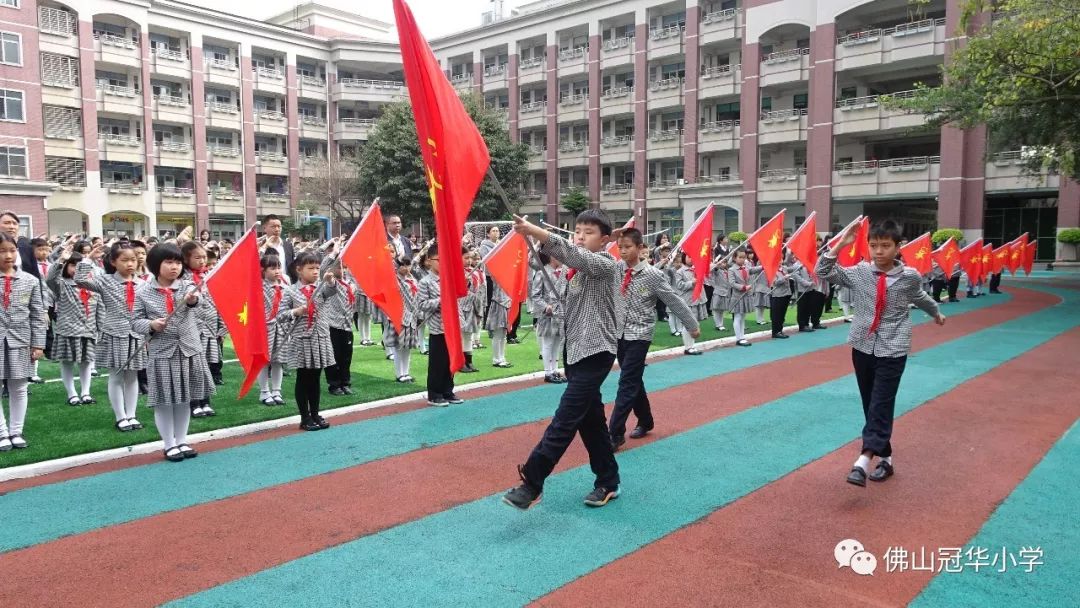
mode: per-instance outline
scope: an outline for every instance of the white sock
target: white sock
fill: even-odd
[[[27,391],[28,379],[12,380],[7,380],[9,396],[9,404],[10,414],[9,429],[10,435],[21,435],[23,428],[27,411]]]
[[[79,364],[79,375],[81,394],[84,395],[89,395],[91,391],[91,371],[92,363],[87,361]]]
[[[409,371],[411,358],[411,349],[402,347],[398,347],[395,351],[395,365],[398,366],[398,376],[409,375]]]
[[[724,310],[713,310],[712,314],[714,322],[717,328],[723,330],[724,328]]]
[[[733,321],[733,326],[736,339],[740,340],[744,339],[745,333],[745,313],[735,313]]]
[[[473,349],[472,344],[471,337],[471,333],[466,334],[462,334],[462,347],[464,353],[471,353]]]
[[[176,446],[174,431],[173,408],[169,406],[158,406],[153,409],[156,428],[164,443],[164,448],[167,450]],[[182,409],[189,409],[185,404]]]
[[[78,395],[75,390],[73,370],[74,363],[67,361],[60,361],[60,375],[69,399]]]
[[[115,418],[118,422],[126,418],[126,413],[124,405],[125,396],[124,392],[123,371],[118,369],[110,369],[108,374],[107,387],[110,404],[114,412]]]
[[[764,323],[764,319],[763,308],[755,308],[756,318],[756,322],[759,324]]]
[[[40,375],[38,373],[40,360],[36,360],[34,361],[33,362],[33,377],[34,375],[36,377]]]
[[[543,362],[545,375],[549,375],[553,372],[551,358],[552,344],[553,340],[549,337],[539,337],[540,347],[540,352]]]
[[[138,372],[135,370],[124,370],[124,409],[125,417],[129,419],[135,418],[139,394],[138,389]]]
[[[868,456],[864,455],[860,455],[856,462],[852,466],[861,468],[865,472],[869,472],[871,460]]]
[[[693,347],[695,343],[695,339],[691,336],[689,330],[684,330],[681,337],[683,342],[684,350],[689,349]]]
[[[885,457],[881,458],[881,460],[887,463],[891,466],[892,464],[892,458],[890,455],[889,457]]]
[[[505,329],[498,329],[493,332],[492,342],[493,356],[493,363],[500,363],[505,361],[506,331]]]
[[[258,373],[257,380],[260,392],[259,397],[260,401],[269,397],[271,393],[269,386],[269,369],[271,365],[270,363]]]
[[[172,412],[174,444],[177,445],[187,443],[187,438],[191,414],[190,408],[184,404],[172,407]]]
[[[841,302],[841,306],[843,313],[844,316],[850,316],[850,307],[848,304]]]
[[[278,363],[272,363],[270,366],[270,389],[273,394],[280,394],[283,377],[283,365]]]

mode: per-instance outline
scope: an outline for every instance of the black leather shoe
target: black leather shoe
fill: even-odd
[[[828,327],[820,324],[816,324],[818,325],[813,325],[812,329],[817,330],[823,330],[828,329]]]
[[[856,485],[862,487],[866,486],[867,473],[860,467],[853,467],[846,480],[850,484]]]
[[[893,466],[884,460],[880,460],[876,468],[868,477],[872,481],[881,482],[892,476],[894,474],[894,470]]]
[[[651,428],[647,429],[641,426],[638,426],[633,429],[629,435],[630,439],[639,439],[645,437],[651,430]]]
[[[808,326],[804,328],[800,328],[799,331],[805,333],[811,333],[815,331],[816,330],[812,327]]]
[[[787,339],[790,337],[789,336],[783,333],[776,333],[772,335],[772,338],[777,339]]]
[[[301,421],[299,429],[306,431],[316,431],[321,429],[316,422],[308,420],[309,421]]]
[[[620,447],[626,443],[625,437],[621,436],[612,436],[611,440],[613,452],[617,452],[620,448]]]

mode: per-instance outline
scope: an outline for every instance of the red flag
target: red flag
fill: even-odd
[[[900,248],[900,252],[903,258],[905,264],[917,270],[920,275],[926,275],[932,270],[931,234],[927,232]]]
[[[221,260],[205,278],[205,285],[230,335],[237,358],[245,372],[245,377],[239,391],[238,399],[247,394],[258,374],[269,362],[268,335],[264,307],[263,281],[259,254],[254,230],[249,230]]]
[[[393,259],[395,250],[388,240],[380,205],[375,201],[342,249],[340,256],[341,261],[350,271],[363,291],[381,311],[383,311],[399,333],[401,332],[404,307],[396,275],[396,266]]]
[[[1018,269],[1024,264],[1026,249],[1028,242],[1028,233],[1025,233],[1007,245],[1009,248],[1009,256],[1006,266],[1009,270],[1011,275],[1015,276]]]
[[[757,256],[759,263],[763,268],[768,284],[772,285],[782,261],[783,233],[785,210],[782,210],[748,237],[749,246]]]
[[[696,300],[700,297],[703,287],[705,278],[709,272],[712,259],[712,234],[714,207],[711,203],[707,208],[695,221],[690,228],[683,236],[675,250],[686,254],[693,264],[692,268],[695,275],[695,284],[691,300]]]
[[[1033,241],[1025,245],[1023,268],[1027,276],[1030,276],[1035,261],[1037,250],[1037,242]]]
[[[611,241],[605,248],[607,252],[613,256],[616,260],[620,259],[619,249],[617,239]],[[623,231],[629,228],[633,228],[635,224],[635,218],[631,217],[622,228]]]
[[[960,249],[953,237],[949,237],[940,247],[933,252],[933,259],[943,271],[946,276],[946,280],[950,276],[955,265],[959,260]]]
[[[870,223],[868,217],[863,217],[857,230],[855,242],[850,246],[837,252],[838,264],[843,267],[848,267],[853,266],[864,260],[868,261],[870,257],[869,247],[868,243]],[[830,250],[839,242],[842,232],[831,239],[827,244]]]
[[[971,283],[977,283],[981,274],[982,242],[981,238],[960,249],[960,262],[962,270],[967,274]]]
[[[787,246],[789,250],[803,265],[812,274],[817,263],[818,255],[816,236],[816,211],[813,211],[810,215],[787,241]]]
[[[488,254],[482,262],[490,275],[503,291],[507,293],[511,300],[508,323],[512,327],[520,311],[520,304],[526,300],[528,295],[527,279],[528,275],[528,245],[524,236],[515,232],[508,232]]]
[[[991,270],[992,274],[1001,274],[1008,264],[1012,248],[1009,244],[1007,244],[993,250],[992,254],[993,256],[991,266]]]
[[[992,269],[993,252],[993,248],[991,244],[987,243],[983,247],[980,270],[980,276],[983,281],[987,280]]]
[[[441,283],[441,309],[452,374],[464,365],[459,317],[457,313],[457,299],[465,295],[468,289],[460,250],[465,221],[490,162],[488,149],[476,126],[468,115],[456,91],[447,78],[425,39],[420,34],[411,11],[403,0],[393,0],[405,78],[410,98],[433,208],[440,251],[439,268]]]

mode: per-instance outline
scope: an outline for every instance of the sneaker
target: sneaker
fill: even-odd
[[[342,393],[342,394],[347,396],[349,395],[353,395],[354,393],[350,386],[345,386],[341,387]]]
[[[130,418],[132,419],[128,419],[129,424],[129,428],[134,431],[135,430],[140,430],[144,428],[142,424],[135,418]]]
[[[41,384],[45,383],[45,380],[39,376],[35,375],[28,380],[32,383],[37,384]]]
[[[611,436],[611,441],[613,452],[617,452],[620,448],[620,447],[626,443],[626,437],[619,435],[621,436]]]
[[[464,403],[464,400],[453,393],[451,393],[445,397],[446,401],[450,404],[454,404],[455,405]]]
[[[216,412],[214,411],[210,405],[205,405],[203,408],[203,416],[210,417],[212,416],[216,416]]]
[[[13,446],[11,440],[5,436],[4,438],[0,438],[0,452],[4,452],[12,450]]]
[[[449,403],[447,400],[441,397],[435,398],[429,398],[427,402],[428,405],[434,407],[448,407]]]
[[[202,406],[197,406],[191,409],[191,416],[196,418],[205,416],[204,409]]]
[[[16,435],[13,435],[9,438],[13,448],[18,449],[23,449],[29,446],[20,433]]]
[[[273,398],[268,396],[260,400],[261,403],[266,406],[275,406],[276,402]]]
[[[275,392],[272,396],[273,401],[277,405],[285,405],[285,401],[281,396],[280,392]]]
[[[684,349],[684,355],[689,355],[694,356],[703,354],[703,352],[695,348]]]
[[[522,484],[510,490],[503,496],[502,501],[506,504],[521,510],[528,510],[542,500],[542,491],[532,488],[525,480],[523,472],[523,468],[520,464],[518,467],[518,474],[522,481]]]
[[[753,344],[747,340],[743,339],[735,342],[736,346],[749,347]]]
[[[584,498],[584,504],[591,507],[600,507],[604,506],[610,501],[619,497],[619,492],[617,488],[609,489],[602,487],[597,487]]]
[[[476,368],[471,365],[464,365],[459,371],[462,373],[476,373],[480,370]]]

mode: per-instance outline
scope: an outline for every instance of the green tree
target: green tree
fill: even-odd
[[[359,192],[361,197],[369,201],[378,197],[385,214],[398,214],[407,222],[421,220],[432,226],[433,213],[411,106],[406,100],[385,107],[358,159],[360,170]],[[522,187],[527,176],[527,146],[511,143],[503,112],[486,107],[482,98],[474,93],[461,96],[466,110],[476,125],[488,148],[494,173],[508,194],[512,211],[516,212],[522,202]],[[510,219],[490,179],[485,179],[474,201],[469,220],[476,221]]]
[[[570,190],[562,197],[561,202],[562,206],[575,217],[579,214],[587,209],[591,206],[591,201],[582,187],[575,187]]]
[[[943,85],[939,87],[918,86],[919,93],[912,99],[884,99],[886,105],[928,114],[930,129],[951,125],[965,129],[986,124],[990,151],[1025,146],[1026,169],[1033,172],[1049,170],[1080,179],[1080,167],[1077,162],[1080,143],[1080,52],[1080,4],[1075,0],[964,0],[961,27],[972,34],[943,69]],[[911,0],[914,5],[925,5],[928,0]]]

